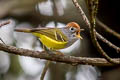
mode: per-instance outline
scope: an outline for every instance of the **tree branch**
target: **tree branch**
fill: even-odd
[[[0,50],[3,51],[8,52],[8,53],[17,55],[26,56],[37,58],[49,60],[59,62],[70,64],[74,65],[77,64],[82,64],[86,65],[87,63],[87,65],[102,66],[117,66],[114,64],[110,63],[106,60],[103,58],[93,58],[79,57],[70,56],[64,55],[52,54],[48,54],[44,51],[41,52],[37,51],[29,50],[27,49],[17,48],[13,46],[10,46],[3,44],[0,43]],[[120,60],[120,58],[116,59],[113,59],[111,60],[118,61]]]
[[[79,10],[80,14],[85,22],[89,28],[91,32],[91,37],[94,45],[98,50],[101,55],[108,61],[112,63],[119,64],[120,64],[120,59],[119,61],[115,61],[110,58],[106,53],[105,51],[104,53],[104,51],[100,45],[96,38],[96,36],[101,40],[104,42],[105,39],[106,41],[110,42],[101,35],[97,32],[96,31],[94,28],[95,26],[94,27],[95,23],[91,22],[92,23],[94,24],[91,25],[88,19],[83,11],[81,7],[78,3],[77,0],[72,0],[76,8]],[[92,16],[93,14],[94,16],[93,15],[92,18],[94,18],[93,22],[94,20],[95,22],[95,18],[93,17],[97,15],[92,12]],[[98,8],[98,5],[97,4],[98,3],[94,3],[94,5],[97,5]],[[97,9],[96,7],[95,11],[96,14]],[[89,0],[88,1],[89,3]],[[90,2],[91,2],[91,1],[90,0]],[[90,12],[91,12],[91,11],[90,10]],[[93,26],[92,27],[92,25],[93,25]],[[96,34],[95,35],[95,33],[96,33]],[[100,38],[100,36],[101,36],[101,37]]]
[[[91,38],[94,45],[96,47],[100,54],[102,54],[104,58],[108,60],[110,62],[116,64],[120,64],[120,61],[116,61],[112,60],[102,48],[97,40],[96,36],[95,32],[96,34],[95,26],[96,28],[96,17],[97,11],[96,10],[98,9],[96,9],[98,5],[98,1],[100,0],[93,1],[89,0],[88,2],[90,9],[89,8],[90,13],[90,17],[91,27],[90,28]],[[97,4],[96,5],[96,3],[97,3]]]

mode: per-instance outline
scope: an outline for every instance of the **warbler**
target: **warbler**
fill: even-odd
[[[69,47],[70,46],[76,41],[79,39],[82,39],[81,35],[80,37],[80,32],[84,30],[85,29],[80,29],[80,26],[75,22],[72,22],[68,23],[65,27],[61,28],[39,28],[27,29],[21,28],[23,29],[15,29],[15,31],[20,32],[32,33],[34,35],[39,38],[39,39],[43,44],[44,45],[48,48],[52,50],[57,50]]]

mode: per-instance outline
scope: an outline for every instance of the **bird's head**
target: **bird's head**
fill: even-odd
[[[78,25],[76,22],[71,22],[66,25],[66,26],[68,29],[71,34],[72,32],[72,36],[77,38],[84,39],[80,36],[80,32],[84,30],[85,29],[80,29],[79,23]]]

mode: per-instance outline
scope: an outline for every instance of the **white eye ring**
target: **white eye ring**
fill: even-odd
[[[76,28],[72,27],[70,27],[70,30],[71,32],[75,32]]]

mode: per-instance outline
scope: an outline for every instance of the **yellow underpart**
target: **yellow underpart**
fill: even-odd
[[[51,38],[46,36],[47,35],[43,35],[39,33],[32,33],[36,36],[39,37],[40,41],[47,47],[53,49],[62,49],[66,47],[67,42],[63,42],[57,41]]]

